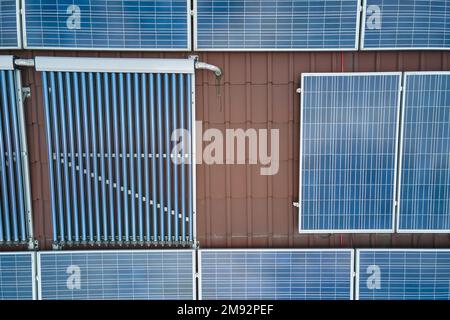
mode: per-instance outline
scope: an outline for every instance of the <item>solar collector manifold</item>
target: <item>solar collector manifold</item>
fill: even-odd
[[[48,147],[53,229],[53,241],[55,245],[111,244],[150,245],[192,245],[195,241],[194,231],[195,191],[193,180],[195,169],[192,149],[193,133],[193,89],[194,59],[122,59],[66,58],[36,57],[36,69],[42,72],[47,143]],[[172,140],[175,128],[191,134],[177,140]],[[176,149],[181,144],[182,148]]]

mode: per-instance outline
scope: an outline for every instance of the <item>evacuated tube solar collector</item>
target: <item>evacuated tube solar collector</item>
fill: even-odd
[[[27,244],[31,250],[34,246],[31,212],[30,187],[29,183],[27,150],[25,134],[25,123],[23,109],[24,92],[21,85],[21,75],[19,70],[14,70],[13,56],[0,56],[0,244],[17,245]]]
[[[192,142],[194,134],[192,130],[194,107],[192,102],[195,59],[113,59],[36,57],[35,62],[36,69],[42,72],[46,130],[48,145],[53,231],[53,241],[56,246],[86,244],[126,244],[193,245],[195,241],[194,228],[195,204],[194,173]],[[171,135],[175,129],[187,130],[191,137],[183,137],[185,147],[178,153],[171,152],[179,141],[171,141]],[[176,164],[173,159],[179,159],[181,163]]]

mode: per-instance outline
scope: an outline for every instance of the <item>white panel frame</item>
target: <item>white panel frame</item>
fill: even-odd
[[[193,281],[192,294],[193,302],[197,297],[196,288],[197,290],[196,281],[196,250],[192,249],[171,249],[167,250],[159,249],[154,250],[90,250],[68,251],[43,251],[37,252],[37,277],[38,281],[37,296],[37,300],[43,300],[42,296],[41,257],[43,255],[73,254],[87,254],[120,253],[159,253],[190,252],[192,259],[192,270]]]
[[[331,248],[319,249],[311,248],[313,249],[289,249],[285,248],[279,249],[214,249],[199,249],[198,252],[198,300],[204,300],[202,294],[202,253],[205,252],[271,252],[275,253],[280,252],[340,252],[350,252],[350,293],[349,300],[354,300],[355,282],[354,284],[355,266],[355,249],[335,249]]]
[[[197,277],[198,297],[197,295],[196,300],[203,300],[202,291],[202,251],[207,251],[203,249],[199,249],[198,251],[197,258],[198,263],[197,270],[198,270]]]
[[[34,252],[32,254],[32,276],[33,276],[32,280],[33,300],[37,300],[38,296],[37,287],[38,287],[38,283],[40,280],[40,278],[37,278],[37,267],[36,260],[37,254],[38,253]]]
[[[38,278],[36,278],[36,252],[28,251],[19,251],[21,252],[13,251],[7,251],[5,252],[0,252],[0,256],[3,255],[30,255],[31,257],[31,268],[32,288],[32,300],[37,300],[37,285],[36,283]]]
[[[363,51],[390,51],[411,50],[409,51],[418,50],[427,50],[431,51],[436,50],[441,50],[446,51],[450,50],[450,47],[365,47],[364,44],[365,39],[366,19],[367,0],[363,0],[363,7],[362,12],[363,12],[361,20],[362,21],[361,26],[361,31],[360,50]]]
[[[331,234],[335,233],[339,234],[362,233],[395,233],[396,205],[396,195],[398,176],[398,160],[397,162],[399,151],[398,143],[400,126],[400,116],[402,81],[402,72],[342,72],[340,73],[301,73],[300,108],[300,135],[299,158],[299,173],[298,208],[298,230],[299,234]],[[303,126],[302,122],[304,117],[303,113],[304,111],[304,77],[311,77],[335,76],[398,76],[397,119],[395,141],[394,175],[392,213],[392,229],[330,229],[306,230],[302,229],[302,213],[301,215],[302,199],[302,173],[303,161],[302,157],[303,151]]]
[[[193,16],[193,33],[194,51],[205,52],[297,52],[316,52],[349,51],[358,51],[359,47],[360,27],[360,21],[361,0],[356,0],[357,4],[355,10],[356,14],[355,39],[355,44],[353,48],[286,48],[198,48],[198,29],[197,25],[198,19],[197,0],[193,0],[194,5],[193,8],[194,15]]]
[[[398,179],[398,209],[396,213],[396,229],[397,233],[408,233],[412,234],[421,233],[434,234],[432,233],[439,234],[450,233],[450,229],[400,229],[401,201],[401,192],[402,172],[402,168],[404,141],[404,124],[406,105],[406,89],[407,79],[409,76],[420,75],[450,75],[450,71],[416,71],[414,72],[404,72],[403,76],[403,80],[401,121],[400,144],[399,156]]]
[[[192,271],[193,275],[192,282],[193,296],[193,301],[198,300],[197,285],[198,274],[197,271],[197,254],[195,249],[190,249],[192,258]],[[186,251],[184,250],[177,250],[180,251]]]
[[[0,46],[0,49],[21,49],[22,47],[22,38],[21,29],[20,10],[21,12],[20,4],[21,0],[16,0],[16,29],[17,41],[17,45],[15,46]],[[22,0],[24,1],[26,0]]]
[[[16,96],[17,112],[17,116],[20,144],[22,172],[22,179],[21,179],[23,186],[24,200],[26,223],[26,232],[28,240],[28,248],[33,250],[36,246],[34,235],[33,212],[31,196],[30,170],[29,167],[29,157],[26,126],[24,102],[24,94],[22,82],[22,71],[19,69],[15,69],[13,64]]]
[[[356,253],[356,257],[355,282],[355,293],[354,300],[360,300],[360,295],[359,297],[360,291],[360,253],[363,252],[446,252],[450,253],[450,249],[437,249],[439,248],[432,249],[428,248],[422,249],[413,249],[409,248],[405,249],[397,248],[383,248],[379,249],[375,248],[370,248],[364,249],[358,248],[360,249],[355,249]]]
[[[1,55],[0,58],[0,70],[14,70],[14,65],[13,56],[11,55]]]
[[[42,300],[42,295],[41,280],[42,282],[41,273],[41,257],[40,257],[42,252],[37,252],[36,255],[37,256],[36,259],[37,271],[36,278],[38,283],[37,290],[37,300]]]
[[[191,114],[192,119],[190,119],[191,123],[191,128],[192,132],[190,133],[191,137],[191,144],[190,157],[191,161],[192,189],[192,218],[191,224],[192,222],[193,238],[193,245],[195,249],[197,246],[197,195],[196,168],[197,164],[196,153],[197,148],[196,143],[197,138],[196,117],[196,104],[195,93],[196,89],[195,80],[195,69],[194,73],[191,77]]]
[[[35,58],[35,67],[37,71],[72,72],[94,72],[151,73],[170,73],[195,74],[195,61],[193,58],[183,59],[148,58],[87,58],[59,57],[47,57],[39,56]]]
[[[187,17],[187,48],[129,48],[125,47],[121,48],[86,47],[63,47],[41,46],[29,46],[27,42],[26,17],[26,11],[25,0],[16,0],[18,1],[22,1],[22,11],[21,9],[22,17],[22,26],[23,34],[22,43],[24,49],[37,50],[47,50],[70,51],[112,51],[153,52],[169,51],[188,52],[192,50],[192,30],[191,7],[191,2],[187,0],[187,9],[186,13]]]

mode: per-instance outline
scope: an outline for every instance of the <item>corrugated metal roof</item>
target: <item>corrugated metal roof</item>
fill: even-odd
[[[227,128],[278,128],[280,132],[280,169],[278,174],[273,176],[260,176],[258,165],[199,165],[197,180],[197,205],[198,209],[197,226],[198,239],[202,248],[213,248],[232,247],[236,248],[293,247],[450,247],[450,235],[369,234],[359,235],[299,235],[297,231],[297,209],[291,203],[297,200],[298,188],[299,116],[299,96],[295,93],[301,72],[378,71],[393,71],[450,70],[450,52],[435,51],[423,52],[406,52],[336,52],[310,53],[301,52],[255,53],[200,53],[201,60],[221,67],[224,73],[220,87],[221,96],[217,96],[216,80],[212,72],[198,71],[196,79],[197,120],[202,120],[204,128],[213,127],[223,131]],[[25,105],[28,131],[35,231],[41,249],[51,249],[51,217],[44,121],[40,76],[32,69],[25,69],[23,77],[24,85],[31,85],[32,95]],[[175,58],[186,57],[187,53],[146,53],[19,51],[13,51],[17,56],[30,57],[38,55],[108,57],[166,57]]]

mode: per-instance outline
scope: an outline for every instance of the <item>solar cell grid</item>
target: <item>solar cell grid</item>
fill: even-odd
[[[133,50],[190,50],[190,19],[188,19],[190,6],[190,1],[182,0],[154,0],[150,1],[114,0],[103,0],[99,1],[87,0],[74,1],[70,0],[26,0],[25,5],[25,48],[42,49],[68,49]]]
[[[441,249],[362,249],[357,251],[357,278],[356,299],[367,300],[450,300],[450,251]]]
[[[40,299],[47,300],[82,300],[87,299],[94,300],[117,299],[123,300],[132,299],[158,300],[162,299],[175,300],[180,299],[191,300],[195,298],[194,289],[194,276],[195,266],[193,250],[147,250],[143,251],[137,250],[132,251],[122,250],[120,251],[85,251],[63,252],[42,252],[38,254],[39,276],[39,291]]]
[[[400,180],[398,229],[399,232],[450,232],[450,72],[417,72],[415,73],[405,73],[402,123],[401,170]]]
[[[200,298],[205,300],[224,299],[222,300],[239,299],[247,300],[252,299],[263,300],[268,299],[285,300],[324,299],[351,299],[353,290],[352,272],[353,268],[353,250],[269,250],[261,250],[253,249],[247,250],[231,249],[229,250],[200,250],[199,254],[200,274]]]
[[[397,143],[399,121],[401,73],[341,73],[339,74],[302,74],[300,152],[300,213],[299,229],[301,233],[360,232],[393,232],[394,198],[396,171]]]
[[[356,50],[359,30],[359,0],[332,1],[326,0],[251,0],[244,1],[236,0],[196,0],[195,5],[196,14],[194,18],[195,32],[195,47],[199,50],[334,50]]]
[[[365,50],[434,49],[450,49],[450,0],[364,0],[364,6],[361,48]]]
[[[0,300],[32,300],[35,296],[34,287],[35,289],[34,280],[34,254],[27,252],[0,252]]]
[[[19,0],[2,0],[0,3],[0,49],[15,48],[20,48],[20,30],[18,16],[18,12]]]

